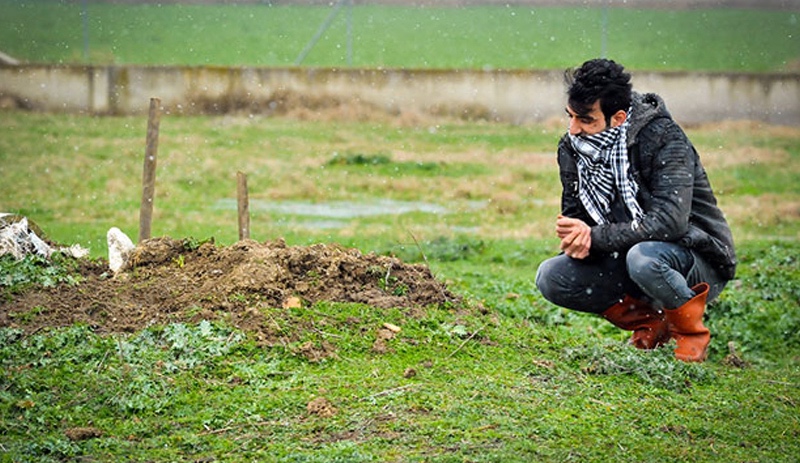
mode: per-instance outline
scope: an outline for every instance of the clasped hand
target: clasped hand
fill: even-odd
[[[556,222],[556,230],[557,236],[561,239],[560,248],[567,256],[577,259],[583,259],[588,256],[591,245],[591,229],[586,223],[581,220],[567,217],[559,215]]]

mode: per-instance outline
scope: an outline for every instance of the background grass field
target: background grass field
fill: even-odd
[[[342,9],[301,64],[309,66],[340,66],[408,68],[515,68],[562,69],[606,52],[607,56],[640,70],[780,71],[797,68],[800,57],[800,35],[797,12],[736,9],[672,10],[667,9],[589,8],[498,6],[447,8],[358,5],[352,8],[352,54],[348,59],[348,12]],[[140,5],[88,4],[85,24],[81,2],[0,0],[0,50],[25,61],[63,63],[252,66],[292,66],[334,9],[320,6],[214,5],[163,5],[154,3]]]
[[[472,461],[793,461],[798,448],[800,294],[798,189],[800,130],[742,122],[717,124],[691,130],[733,228],[741,261],[738,277],[708,312],[713,337],[710,360],[700,366],[675,362],[669,347],[646,353],[625,345],[626,334],[593,317],[556,308],[544,301],[532,282],[537,264],[557,251],[551,223],[558,210],[559,185],[552,150],[561,128],[433,120],[409,125],[390,121],[327,121],[239,116],[162,118],[153,235],[216,239],[222,245],[236,241],[235,171],[248,173],[253,237],[260,241],[284,237],[289,245],[331,242],[427,264],[453,290],[489,309],[487,316],[431,308],[418,318],[353,304],[321,304],[298,312],[287,330],[310,323],[318,329],[301,332],[299,343],[265,349],[224,324],[168,325],[129,335],[99,336],[83,325],[24,337],[14,330],[0,329],[0,422],[2,453],[13,461],[116,461],[121,457],[151,461]],[[95,256],[105,255],[105,231],[113,225],[136,237],[145,119],[130,117],[101,118],[85,116],[0,112],[1,209],[30,216],[58,242],[87,245]],[[352,213],[378,200],[441,207],[447,211],[395,213],[391,207],[376,215],[297,214],[303,206],[324,206],[346,201]],[[385,356],[372,352],[373,333],[353,330],[348,319],[376,327],[387,321],[403,326],[403,332]],[[297,347],[307,342],[335,345],[337,358],[314,363],[297,355]],[[330,418],[309,414],[305,405],[322,396],[338,410]],[[21,267],[0,260],[0,273],[20,281]],[[99,435],[75,442],[68,434],[84,427]],[[726,360],[732,346],[746,365],[742,369]],[[18,319],[37,316],[35,311],[13,315]]]
[[[552,227],[560,190],[553,150],[564,124],[519,125],[439,119],[343,118],[340,113],[293,116],[225,115],[210,117],[162,117],[153,234],[204,239],[213,236],[221,246],[236,241],[235,171],[248,174],[253,238],[262,241],[283,237],[291,245],[331,242],[427,264],[452,289],[488,309],[486,314],[433,308],[413,317],[354,304],[321,304],[296,312],[284,329],[300,336],[298,343],[331,343],[339,356],[314,363],[297,354],[297,345],[264,347],[223,323],[157,325],[137,333],[100,336],[85,325],[24,335],[15,329],[0,328],[0,460],[20,462],[104,461],[431,462],[625,461],[638,462],[795,461],[800,451],[800,265],[800,129],[734,120],[688,128],[734,231],[740,262],[738,277],[708,310],[712,338],[710,360],[700,365],[674,361],[670,347],[643,353],[625,344],[628,335],[593,317],[556,308],[542,299],[532,280],[538,263],[557,252]],[[94,257],[106,255],[105,232],[113,225],[136,237],[147,119],[0,111],[0,211],[28,215],[56,241],[89,247]],[[599,34],[576,25],[599,22],[600,10],[477,8],[463,10],[357,7],[354,24],[374,24],[355,28],[354,64],[411,67],[566,67],[599,50]],[[330,10],[326,8],[129,6],[90,5],[93,63],[289,65]],[[635,68],[781,70],[799,55],[792,14],[730,11],[641,11],[609,10],[609,24],[625,29],[609,36],[609,52]],[[31,61],[82,62],[77,3],[1,1],[0,42],[5,52]],[[340,17],[305,64],[342,66],[344,31]],[[0,297],[20,288],[41,266],[0,259]],[[404,329],[384,356],[371,351],[375,332],[353,330],[352,319],[370,328],[391,321]],[[309,414],[306,404],[323,396],[338,410],[331,417]],[[657,42],[641,43],[642,37],[668,37],[682,46],[659,51]],[[490,25],[520,21],[519,31],[487,32]],[[351,214],[333,216],[328,212],[344,204]],[[43,307],[13,317],[35,317]],[[91,438],[73,439],[78,429]]]
[[[463,234],[496,239],[551,239],[553,217],[558,213],[560,188],[553,149],[563,131],[562,124],[525,126],[430,119],[407,124],[388,121],[304,120],[243,115],[212,117],[164,117],[161,126],[153,234],[213,236],[225,245],[237,240],[235,172],[247,173],[250,190],[253,238],[268,240],[282,235],[304,241],[323,240],[363,241],[372,237],[408,244],[411,232],[425,239]],[[97,256],[105,254],[105,233],[112,225],[137,236],[146,117],[94,117],[4,112],[0,119],[8,134],[0,140],[3,209],[36,218],[58,241],[83,243]],[[800,187],[792,180],[800,175],[798,129],[745,122],[727,122],[691,129],[690,136],[697,143],[720,201],[739,241],[758,239],[795,240],[799,237],[798,210]],[[350,201],[352,212],[336,220],[334,206]],[[375,216],[365,209],[382,201],[395,201]],[[321,208],[296,215],[286,210],[303,206]],[[392,213],[401,207],[412,209],[407,215]]]

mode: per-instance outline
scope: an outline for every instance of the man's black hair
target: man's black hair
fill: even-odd
[[[608,124],[613,115],[620,110],[627,112],[630,106],[632,87],[629,73],[625,72],[624,67],[611,60],[603,59],[593,59],[583,63],[579,68],[565,70],[565,80],[568,87],[568,103],[571,109],[578,115],[588,114],[596,101],[600,99],[600,107]]]

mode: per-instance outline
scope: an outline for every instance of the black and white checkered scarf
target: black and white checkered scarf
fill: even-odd
[[[579,197],[587,211],[598,225],[611,222],[611,204],[617,191],[623,200],[632,218],[632,227],[636,228],[644,212],[636,200],[638,186],[630,174],[630,165],[627,153],[627,134],[630,118],[630,110],[626,121],[621,125],[590,136],[579,136],[569,135],[569,139],[577,154],[577,162],[579,178]]]

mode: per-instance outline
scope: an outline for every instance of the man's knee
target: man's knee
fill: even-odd
[[[641,242],[630,248],[626,256],[626,265],[629,277],[635,282],[639,283],[647,281],[655,276],[658,272],[658,266],[662,264],[657,251],[658,242]]]
[[[550,293],[552,286],[550,282],[550,260],[546,260],[541,263],[537,270],[535,277],[535,283],[537,287],[540,292],[547,300],[551,300]]]
[[[557,258],[550,258],[541,263],[537,271],[535,278],[535,283],[538,289],[544,298],[553,303],[560,305],[565,289],[563,283],[564,275]]]

